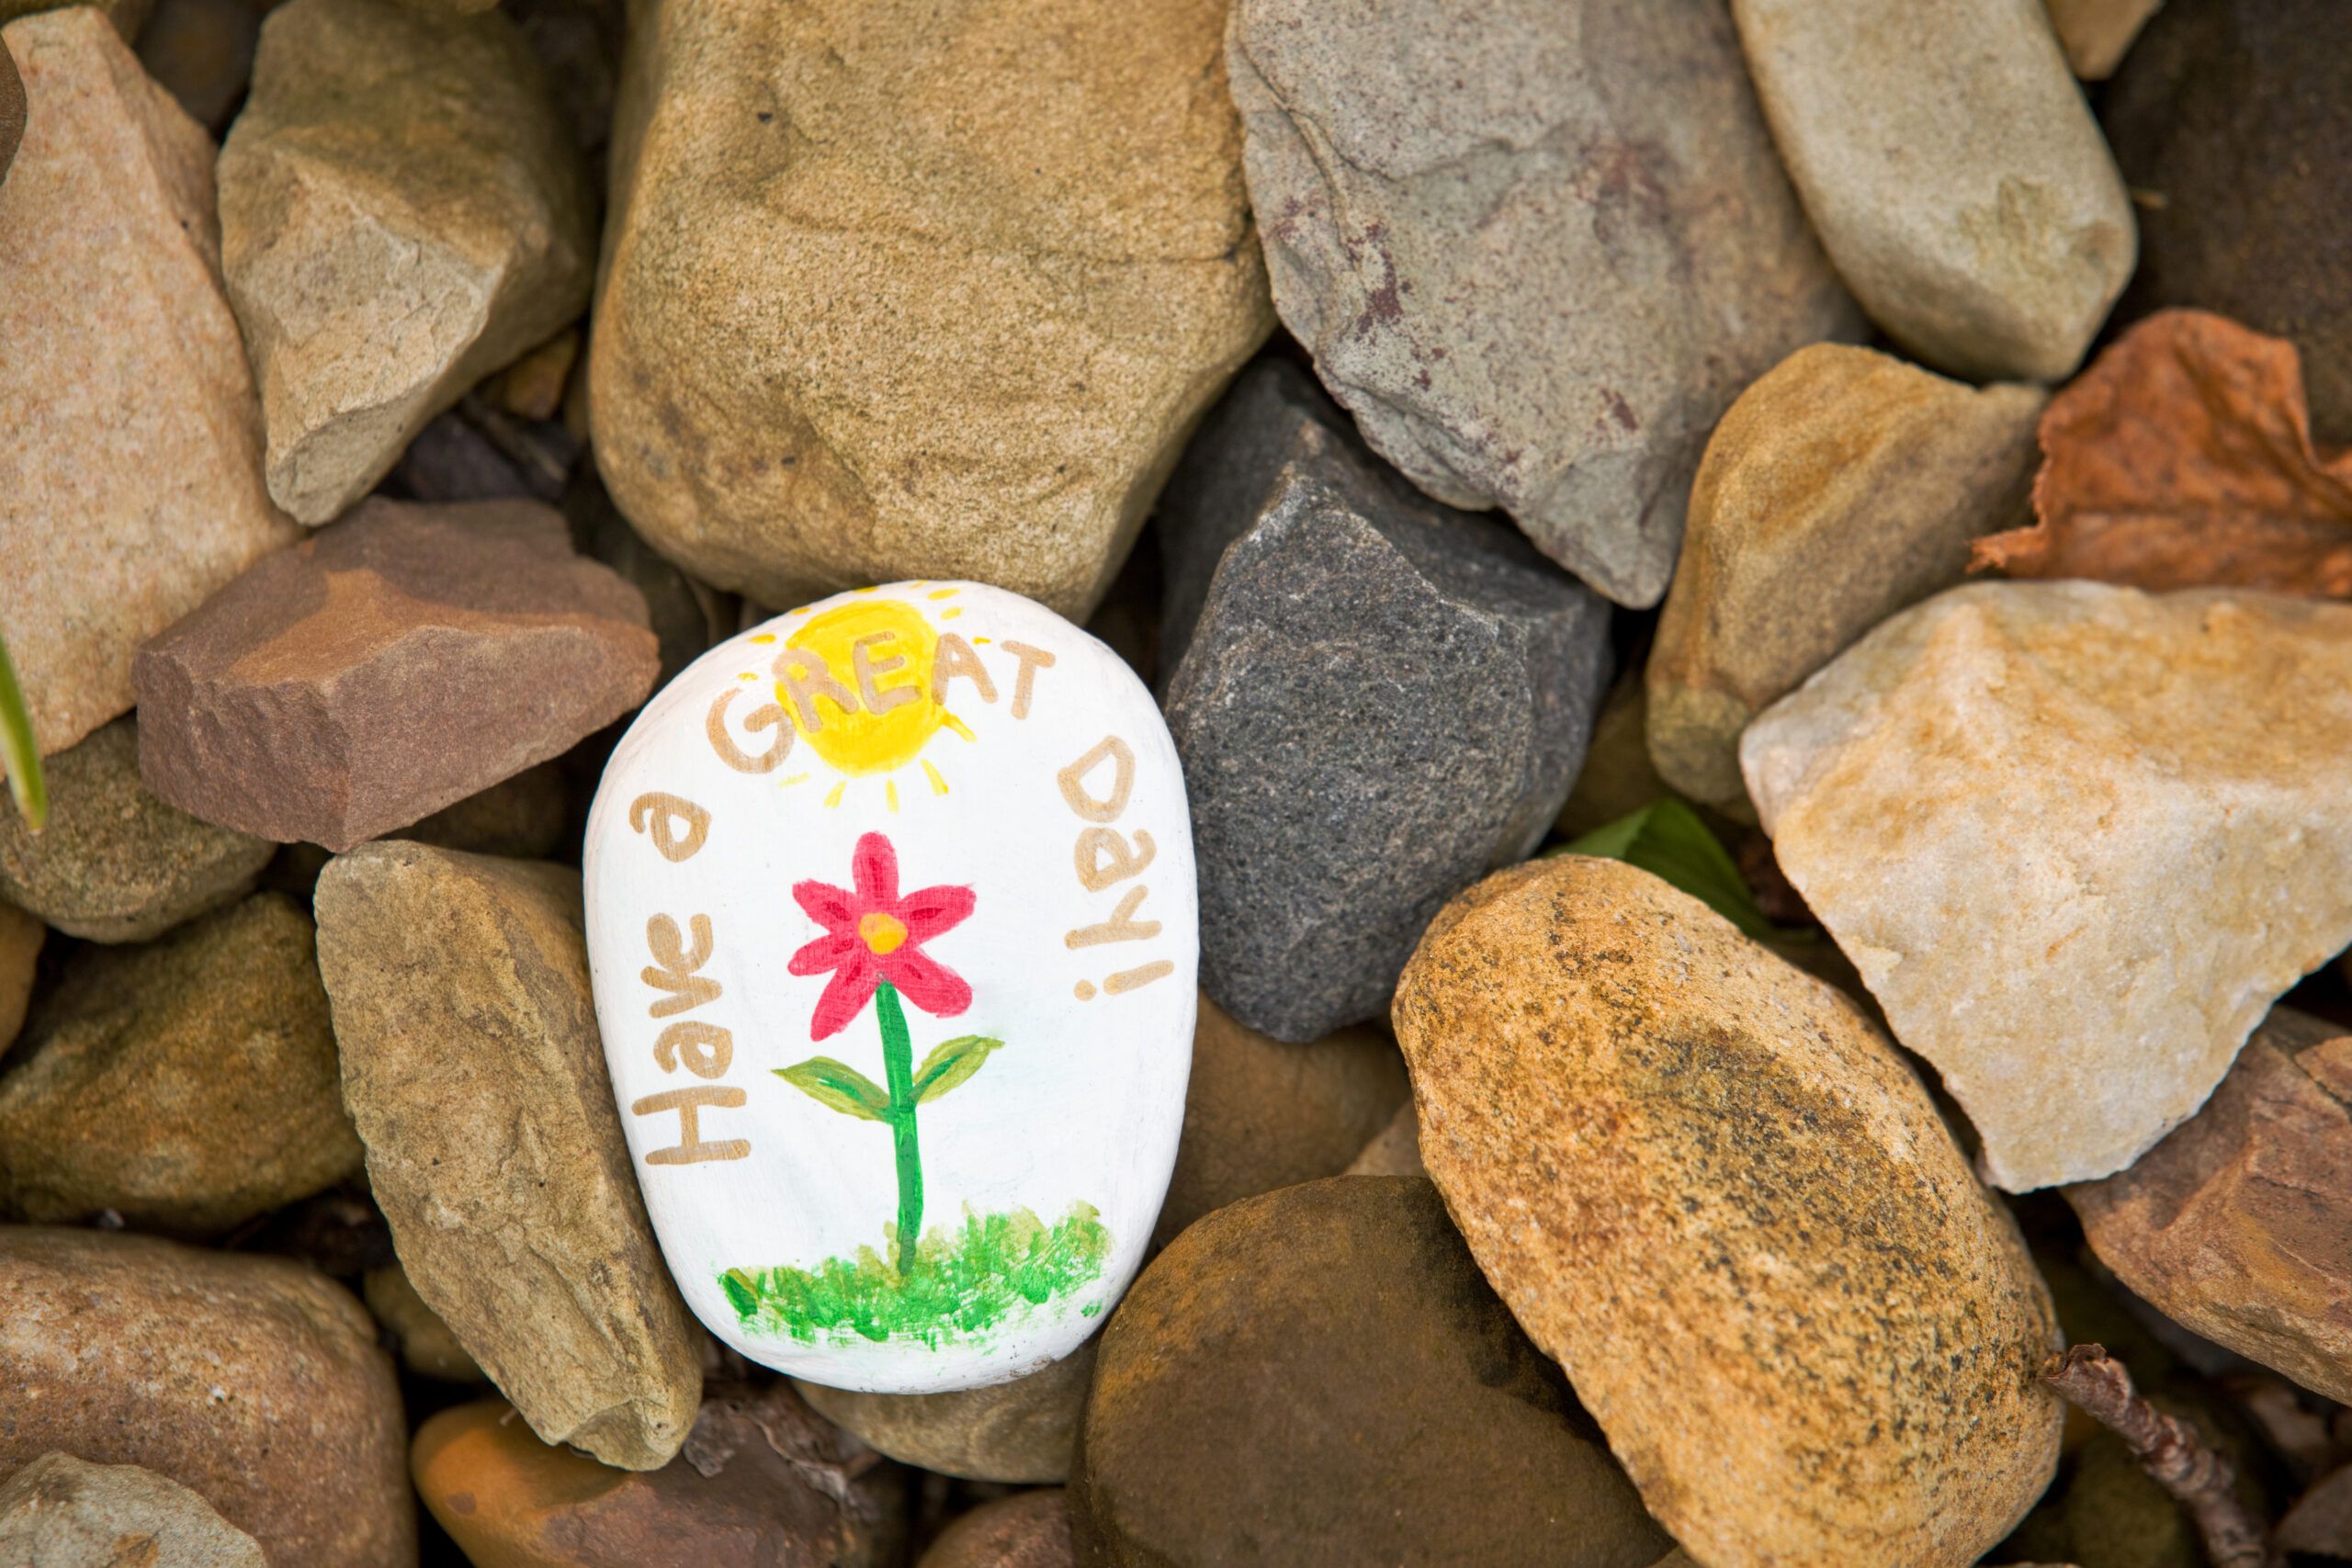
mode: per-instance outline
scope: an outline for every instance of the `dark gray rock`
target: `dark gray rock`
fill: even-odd
[[[1606,604],[1503,525],[1430,502],[1385,472],[1345,429],[1341,416],[1289,365],[1254,367],[1203,429],[1163,503],[1160,521],[1169,560],[1167,646],[1182,655],[1164,694],[1167,715],[1189,783],[1200,875],[1203,986],[1237,1019],[1277,1039],[1302,1043],[1384,1012],[1396,979],[1428,921],[1453,892],[1532,852],[1573,784],[1609,670]]]

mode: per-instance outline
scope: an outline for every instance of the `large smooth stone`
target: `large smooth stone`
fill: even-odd
[[[886,1455],[924,1470],[964,1478],[1010,1483],[1058,1483],[1067,1480],[1100,1341],[1098,1335],[1064,1358],[1018,1379],[972,1389],[922,1394],[854,1393],[797,1380],[795,1387],[817,1412]]]
[[[225,1521],[198,1493],[136,1465],[93,1465],[62,1451],[33,1461],[0,1484],[0,1562],[15,1568],[266,1568],[261,1547],[250,1535]]]
[[[2103,80],[2111,75],[2149,18],[2163,6],[2165,0],[2043,0],[2051,20],[2075,74],[2086,80]]]
[[[2,37],[21,73],[29,121],[0,193],[0,625],[43,753],[59,751],[133,705],[133,652],[266,552],[290,542],[300,530],[271,503],[262,479],[262,426],[250,370],[220,276],[211,141],[151,79],[97,10],[83,6],[9,21]]]
[[[650,1213],[685,1301],[718,1337],[751,1359],[833,1388],[927,1393],[1010,1380],[1069,1353],[1091,1331],[1138,1267],[1174,1161],[1190,1056],[1198,942],[1191,830],[1176,752],[1148,690],[1110,649],[1039,605],[982,584],[918,582],[849,592],[783,615],[712,649],[649,703],[615,751],[592,809],[584,847],[589,947],[606,1061]]]
[[[524,33],[504,16],[438,17],[390,0],[294,0],[273,10],[262,29],[250,96],[222,148],[218,168],[225,277],[261,390],[270,494],[300,522],[328,523],[383,478],[423,426],[481,379],[563,327],[586,307],[595,257],[588,175]]]
[[[1856,333],[1860,325],[1800,209],[1770,141],[1721,0],[1502,0],[1473,6],[1435,0],[1339,6],[1310,0],[1239,0],[1227,30],[1227,65],[1244,121],[1247,184],[1261,221],[1277,310],[1372,446],[1430,495],[1458,507],[1503,507],[1544,551],[1621,604],[1654,604],[1672,573],[1689,484],[1708,431],[1739,389],[1804,343]]]
[[[1076,1562],[1065,1495],[1058,1487],[1021,1493],[987,1503],[956,1519],[924,1553],[916,1568],[1073,1568]]]
[[[2161,595],[2080,581],[1979,583],[1950,591],[1886,622],[1750,725],[1742,741],[1742,769],[1781,867],[1858,969],[1901,1043],[1931,1061],[1980,1134],[1988,1179],[2012,1191],[2103,1177],[2127,1166],[2203,1104],[2272,1000],[2352,941],[2352,817],[2345,799],[2345,759],[2352,754],[2352,608],[2245,592],[2198,591]]]
[[[1401,981],[1395,1017],[1420,1112],[1420,1153],[1481,1269],[1541,1348],[1558,1359],[1655,1516],[1709,1568],[1965,1568],[2009,1531],[2047,1485],[2058,1458],[2061,1403],[2034,1382],[2038,1364],[2060,1341],[2050,1301],[2013,1224],[1976,1180],[1910,1067],[1841,993],[1779,959],[1697,900],[1622,863],[1567,854],[1497,874],[1448,905]]]
[[[826,0],[781,7],[763,0],[657,0],[634,8],[615,129],[613,210],[591,351],[590,401],[598,465],[621,509],[659,550],[696,576],[773,605],[895,576],[975,577],[1082,616],[1106,590],[1193,423],[1272,325],[1262,261],[1238,173],[1240,128],[1225,87],[1220,42],[1226,0]]]
[[[1881,0],[1732,0],[1741,40],[1779,150],[1838,270],[1875,322],[1911,352],[1939,368],[1973,379],[2057,380],[2074,371],[2132,271],[2136,241],[2132,205],[2040,0],[1953,0],[1889,6]]]

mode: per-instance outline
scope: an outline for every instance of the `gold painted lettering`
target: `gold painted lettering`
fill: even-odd
[[[666,1026],[660,1036],[653,1054],[664,1072],[675,1070],[682,1057],[689,1071],[707,1079],[723,1076],[731,1061],[731,1031],[699,1020],[684,1020]]]
[[[679,1165],[740,1159],[749,1156],[749,1141],[737,1139],[705,1142],[700,1135],[698,1115],[705,1107],[730,1109],[743,1107],[748,1097],[741,1088],[692,1087],[663,1091],[634,1100],[629,1107],[633,1115],[643,1116],[675,1111],[681,1119],[680,1144],[652,1151],[645,1156],[648,1165]]]
[[[933,658],[932,693],[934,702],[946,702],[949,681],[959,676],[971,681],[983,703],[993,704],[997,699],[997,692],[993,682],[970,644],[961,636],[953,632],[943,632],[939,637]]]
[[[1074,847],[1074,863],[1080,882],[1089,893],[1102,891],[1118,881],[1141,874],[1156,858],[1156,846],[1148,830],[1135,830],[1132,848],[1114,828],[1091,827],[1080,830]]]
[[[888,687],[881,686],[879,677],[905,669],[909,662],[903,654],[890,654],[877,660],[870,650],[875,643],[897,643],[898,633],[886,629],[857,638],[852,648],[852,663],[859,692],[868,711],[876,715],[917,700],[921,694],[915,685],[903,681]]]
[[[1134,784],[1136,759],[1126,743],[1115,736],[1109,735],[1056,775],[1061,794],[1072,810],[1085,819],[1105,824],[1116,818],[1126,804]],[[1084,787],[1084,780],[1107,758],[1115,763],[1111,795],[1102,798],[1092,796]]]
[[[1173,973],[1175,967],[1171,960],[1156,960],[1134,969],[1114,974],[1105,980],[1103,989],[1111,995],[1119,995],[1134,990]]]
[[[648,921],[647,935],[655,964],[641,969],[641,979],[650,986],[672,994],[650,1005],[650,1016],[658,1018],[674,1015],[718,998],[722,991],[718,981],[695,973],[710,958],[714,943],[709,916],[698,914],[690,917],[691,948],[686,947],[678,924],[668,915],[656,915]]]
[[[703,847],[711,821],[710,813],[689,800],[672,795],[655,792],[639,795],[630,805],[628,818],[632,829],[642,834],[650,829],[651,840],[659,852],[673,863],[690,858]],[[685,826],[682,835],[677,826],[681,822]]]
[[[732,686],[721,693],[707,714],[706,734],[717,756],[729,768],[741,773],[763,773],[772,772],[783,762],[793,749],[795,734],[780,704],[769,703],[753,709],[743,721],[747,732],[774,727],[779,733],[768,750],[756,756],[745,752],[737,746],[726,728],[725,719],[729,705],[742,689]]]
[[[1159,934],[1163,927],[1158,920],[1136,921],[1133,919],[1148,893],[1148,887],[1139,885],[1127,892],[1121,899],[1108,920],[1073,930],[1065,934],[1066,946],[1072,950],[1116,942],[1147,940]]]
[[[1025,718],[1029,711],[1036,670],[1054,667],[1056,657],[1049,652],[1017,641],[1006,640],[1000,645],[1019,661],[1013,690],[1011,712],[1015,719]]]
[[[802,729],[811,734],[820,732],[823,723],[815,705],[820,697],[831,701],[844,716],[859,712],[856,695],[835,680],[821,657],[805,649],[787,649],[778,655],[773,669],[794,705]]]

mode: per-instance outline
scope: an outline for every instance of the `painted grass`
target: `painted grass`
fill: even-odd
[[[804,1343],[850,1339],[919,1341],[932,1348],[986,1335],[1007,1318],[1071,1292],[1099,1276],[1112,1242],[1093,1206],[1080,1203],[1050,1227],[1029,1210],[978,1215],[967,1210],[960,1231],[932,1229],[920,1241],[914,1266],[903,1274],[873,1247],[860,1247],[854,1258],[831,1258],[811,1270],[789,1267],[728,1269],[719,1281],[746,1328],[784,1334]]]

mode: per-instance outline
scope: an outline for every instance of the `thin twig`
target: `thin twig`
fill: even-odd
[[[2206,1446],[2192,1428],[2138,1396],[2126,1369],[2098,1344],[2082,1344],[2047,1359],[2040,1377],[2053,1389],[2120,1436],[2147,1472],[2189,1512],[2205,1542],[2213,1568],[2283,1568],[2284,1559],[2272,1545],[2263,1522],[2250,1515],[2233,1490],[2234,1470],[2227,1458]]]

